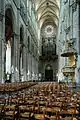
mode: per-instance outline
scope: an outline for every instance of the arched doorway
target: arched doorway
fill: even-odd
[[[51,65],[47,65],[45,69],[45,81],[53,81],[53,70]]]
[[[13,42],[14,44],[12,36],[13,30],[13,24],[12,20],[13,20],[12,16],[12,12],[10,8],[8,8],[5,12],[5,44],[6,48],[4,57],[5,67],[5,82],[11,82],[11,74],[12,70],[11,72],[12,60],[14,48],[13,50],[14,46]]]
[[[23,35],[24,30],[23,32],[23,27],[24,26],[20,27],[20,49],[19,62],[19,78],[21,82],[23,78],[23,46],[24,48],[23,39],[24,36]]]

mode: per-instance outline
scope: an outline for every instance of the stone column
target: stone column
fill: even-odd
[[[31,75],[30,79],[32,82],[32,53],[31,55],[31,67],[30,65],[31,71]]]
[[[31,55],[32,54],[28,53],[28,59],[27,57],[28,63],[28,71],[27,75],[28,77],[28,81],[32,80],[31,79]]]
[[[13,54],[11,59],[12,63],[12,67],[11,65],[12,69],[11,67],[12,71],[11,69],[12,77],[11,82],[15,82],[15,60],[16,62],[15,55],[16,48],[15,37],[15,32],[13,35],[13,44],[12,42],[13,49],[12,50]]]
[[[32,82],[34,78],[34,60],[32,55]]]
[[[76,44],[77,53],[77,57],[76,59],[77,61],[77,65],[75,71],[75,82],[80,83],[80,5],[78,3],[77,6],[76,15],[74,15],[74,22],[75,24],[73,36],[74,34],[77,39]]]
[[[38,80],[38,60],[36,60],[35,64],[36,62],[36,72],[35,70],[36,74],[36,80]]]
[[[26,81],[28,81],[28,75],[27,77],[28,69],[28,53],[26,51]]]
[[[14,65],[14,73],[12,73],[12,82],[19,82],[19,68],[18,70],[19,66],[19,34],[14,33],[14,56],[12,62],[13,67]]]
[[[4,1],[0,0],[0,83],[4,83],[5,82],[4,77],[4,48],[5,34],[5,21],[4,12],[5,11],[4,7],[5,9],[4,4],[5,6],[4,0],[2,0]]]
[[[23,67],[24,71],[23,69],[24,72],[23,73],[24,77],[24,81],[26,81],[26,54],[27,50],[26,52],[26,46],[24,46],[23,51],[23,57],[24,55],[23,63]]]
[[[16,20],[14,22],[13,29],[14,27],[13,32],[13,39],[14,43],[13,44],[14,48],[13,53],[12,63],[14,71],[13,73],[12,71],[12,82],[19,82],[19,49],[20,35],[20,31],[19,24],[19,20],[20,8],[19,10],[20,5],[21,4],[17,3],[18,6],[17,7],[16,19],[15,17]],[[20,2],[19,0],[18,2]],[[16,1],[15,0],[15,2],[16,2]]]

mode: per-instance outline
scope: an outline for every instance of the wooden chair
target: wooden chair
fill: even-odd
[[[57,111],[55,115],[51,115],[50,118],[48,115],[49,120],[58,120],[58,113]]]
[[[29,120],[30,118],[30,114],[29,110],[26,105],[21,105],[23,106],[19,106],[19,118],[17,119],[22,120]]]
[[[45,115],[43,114],[36,114],[34,115],[35,119],[36,120],[45,120]]]
[[[10,120],[15,120],[16,114],[17,116],[16,106],[14,105],[5,105],[4,110],[4,117],[3,118],[8,120],[12,119]]]
[[[0,104],[0,120],[3,118],[4,112],[4,104]]]

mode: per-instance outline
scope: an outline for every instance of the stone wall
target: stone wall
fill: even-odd
[[[20,27],[23,27],[23,45],[24,43],[23,52],[23,58],[24,58],[22,62],[23,62],[22,79],[22,81],[29,81],[34,79],[38,80],[38,39],[39,39],[37,34],[35,34],[36,30],[35,28],[34,30],[32,24],[35,24],[29,21],[28,16],[30,17],[30,21],[32,19],[31,17],[33,16],[29,16],[29,14],[30,14],[27,6],[27,2],[24,0],[16,0],[18,1],[12,0],[0,0],[0,80],[1,84],[3,81],[3,83],[5,82],[4,67],[4,61],[5,45],[5,12],[7,8],[10,8],[12,13],[13,21],[13,29],[14,45],[14,56],[12,58],[12,66],[11,66],[13,69],[12,77],[11,82],[16,82],[20,81],[19,70],[19,53],[20,37]],[[30,37],[30,52],[28,49],[28,35]],[[33,46],[31,46],[32,44],[31,43],[33,43],[34,51],[31,47]],[[34,78],[32,78],[32,73],[34,73]],[[37,21],[32,21],[35,22],[36,26],[37,26]],[[28,77],[28,69],[30,74]],[[32,14],[35,16],[35,13]],[[32,6],[32,3],[31,4]]]

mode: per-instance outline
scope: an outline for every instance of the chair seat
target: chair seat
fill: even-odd
[[[29,112],[23,112],[25,113],[20,113],[20,116],[25,118],[29,118],[30,114]]]
[[[73,114],[78,114],[79,113],[76,109],[75,113],[74,113],[74,109],[68,109],[67,111]]]
[[[35,118],[38,120],[43,120],[44,119],[44,115],[42,114],[35,114]]]
[[[39,108],[40,107],[35,107],[35,110],[38,110]]]
[[[6,109],[14,109],[15,105],[8,105],[7,104]]]
[[[73,120],[79,120],[77,118],[73,118]]]
[[[44,116],[50,120],[56,120],[56,116],[50,116],[50,117],[46,115]]]
[[[6,114],[4,115],[8,115],[12,116],[13,115],[13,111],[8,111],[4,113]],[[14,115],[18,114],[17,113],[17,111],[15,111]]]
[[[40,106],[40,111],[45,111],[46,109],[46,107]]]
[[[49,107],[47,107],[45,111],[48,112],[52,112],[53,109]]]
[[[53,107],[53,113],[55,111],[56,112],[60,111],[60,107]]]
[[[64,118],[59,119],[61,120],[73,120],[73,118],[71,117],[66,117]]]

